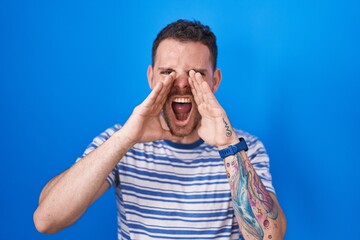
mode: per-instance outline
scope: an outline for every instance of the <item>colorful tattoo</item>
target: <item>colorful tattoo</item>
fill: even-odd
[[[269,193],[264,186],[257,175],[250,162],[245,160],[239,152],[235,156],[225,160],[226,173],[229,179],[232,201],[236,217],[243,230],[249,235],[258,239],[264,239],[264,229],[269,229],[271,226],[269,219],[276,219],[278,216],[278,212],[274,202]],[[266,236],[271,239],[271,235]]]
[[[240,155],[236,153],[236,158],[234,157],[231,162],[232,167],[230,171],[230,176],[229,180],[232,197],[232,201],[235,213],[239,223],[248,234],[253,236],[259,239],[263,239],[264,234],[262,229],[259,223],[252,210],[252,207],[248,195],[248,189],[247,191],[248,183],[248,175],[245,170],[241,163],[240,168],[239,167],[239,159]]]
[[[269,193],[265,188],[263,184],[260,181],[257,175],[249,173],[252,175],[250,185],[251,195],[256,197],[262,204],[265,209],[267,216],[271,218],[272,219],[276,219],[278,215],[278,212],[276,207],[274,207],[274,202]]]

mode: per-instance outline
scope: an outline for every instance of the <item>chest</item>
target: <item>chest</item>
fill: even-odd
[[[226,175],[222,160],[215,155],[207,153],[205,157],[198,155],[192,159],[180,153],[162,153],[152,154],[146,153],[130,154],[118,164],[117,169],[120,183],[117,189],[117,195],[120,205],[122,222],[129,226],[138,234],[135,238],[145,239],[143,234],[149,234],[153,231],[161,231],[166,225],[166,232],[171,235],[186,234],[212,237],[220,235],[229,236],[233,230],[234,222],[234,215],[231,205],[229,184]]]
[[[224,167],[223,162],[217,155],[208,152],[202,155],[198,153],[192,154],[186,154],[182,152],[170,151],[166,152],[166,149],[155,153],[150,151],[138,152],[132,152],[124,159],[120,163],[117,168],[119,177],[121,190],[124,196],[129,194],[140,199],[143,198],[148,200],[172,202],[180,204],[202,203],[228,201],[230,197],[230,190]]]

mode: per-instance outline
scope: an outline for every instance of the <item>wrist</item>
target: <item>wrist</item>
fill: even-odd
[[[224,159],[228,157],[229,156],[234,155],[242,151],[247,151],[248,149],[248,147],[244,139],[245,138],[239,138],[238,141],[238,143],[234,144],[222,149],[219,149],[219,153],[220,157]]]
[[[226,142],[221,145],[217,145],[218,150],[221,150],[227,148],[232,145],[234,145],[238,143],[239,143],[240,139],[239,141],[239,138],[234,138]]]
[[[132,135],[130,131],[128,131],[126,124],[121,128],[121,129],[114,134],[116,136],[118,144],[121,144],[124,148],[129,149],[134,145],[138,142],[137,141]]]

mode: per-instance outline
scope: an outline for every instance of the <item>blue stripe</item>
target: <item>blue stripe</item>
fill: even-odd
[[[162,180],[158,180],[151,178],[142,177],[141,175],[135,175],[124,172],[121,172],[121,175],[136,178],[140,180],[144,180],[150,182],[166,184],[170,184],[174,186],[175,187],[176,185],[181,186],[194,186],[211,185],[228,184],[228,180],[220,181],[215,181],[209,182],[203,181],[205,182],[187,183],[177,182]],[[219,180],[218,178],[217,180]]]
[[[227,198],[230,196],[229,193],[225,193],[205,194],[193,194],[189,193],[185,194],[178,194],[166,192],[165,191],[161,192],[156,191],[144,190],[126,185],[122,186],[122,190],[129,191],[145,195],[162,197],[163,198],[173,198],[177,199],[182,200],[211,199],[218,199]]]
[[[186,219],[178,218],[170,216],[169,217],[153,216],[155,215],[149,216],[145,216],[139,213],[131,211],[128,211],[128,214],[134,215],[138,216],[142,218],[154,220],[159,220],[168,222],[169,221],[177,221],[194,223],[198,223],[209,222],[207,223],[216,222],[222,222],[224,221],[233,219],[233,215],[229,214],[230,215],[223,218],[213,219],[207,219],[205,222],[204,219]]]
[[[233,208],[229,208],[222,207],[217,209],[211,208],[211,210],[207,209],[208,210],[204,210],[197,208],[195,209],[197,210],[188,210],[187,208],[187,212],[191,213],[192,212],[201,212],[208,213],[210,211],[214,212],[219,211],[224,211],[225,209],[231,213],[232,214],[234,213]],[[179,209],[177,208],[164,208],[156,206],[156,209],[167,211],[179,211]],[[133,202],[131,202],[131,205],[136,206],[140,208],[144,208],[145,207],[141,205]],[[154,208],[153,206],[149,207],[151,206],[146,205],[146,208]],[[230,198],[228,202],[230,205]],[[129,200],[128,202],[130,202]]]
[[[166,199],[153,198],[149,197],[141,197],[136,194],[130,193],[126,193],[127,196],[131,196],[135,197],[139,199],[147,200],[159,202],[163,202],[168,203],[168,202],[173,203],[187,204],[192,205],[196,204],[203,205],[205,204],[226,203],[230,201],[229,199],[219,200],[200,201],[185,201]]]
[[[224,211],[219,212],[201,213],[190,213],[178,211],[170,211],[152,210],[128,204],[123,205],[127,208],[126,209],[135,211],[141,213],[145,214],[161,216],[166,217],[166,216],[173,217],[179,217],[193,219],[211,218],[216,217],[221,217],[226,218],[229,214],[229,210],[227,209]],[[205,222],[209,219],[203,219],[203,222]]]
[[[163,236],[155,235],[138,231],[131,231],[136,234],[140,234],[145,235],[154,239],[170,239],[174,240],[174,237],[172,236]],[[177,240],[179,239],[190,240],[194,240],[194,237],[197,240],[209,240],[209,237],[205,238],[202,238],[198,236],[196,236],[196,238],[193,236],[188,237],[184,237],[176,236],[176,238]],[[213,236],[217,238],[219,238],[220,237],[225,239],[229,239],[229,238],[228,234],[224,236],[218,235],[220,236]]]
[[[264,169],[268,169],[269,165],[268,163],[255,163],[254,162],[253,167],[259,170]]]
[[[168,230],[176,231],[176,230],[180,229],[184,230],[189,228],[187,227],[190,225],[171,226],[167,225],[169,226],[150,225],[145,223],[146,222],[138,221],[131,221],[132,224],[138,224],[142,226],[145,226],[152,229],[152,228],[156,227],[157,228],[165,228]],[[191,229],[195,229],[197,231],[208,230],[217,231],[220,229],[209,226],[210,227],[198,227],[191,225],[190,227]],[[226,228],[232,228],[232,224],[224,224],[224,225],[222,228],[228,229]]]
[[[127,162],[123,161],[120,165],[128,167],[128,168],[137,169],[138,171],[153,172],[155,171],[156,173],[161,174],[174,175],[176,172],[176,176],[180,177],[182,176],[186,178],[193,178],[193,175],[195,174],[200,177],[208,176],[221,175],[225,175],[225,167],[223,166],[216,166],[210,169],[213,170],[215,171],[209,171],[209,167],[206,168],[202,166],[192,168],[197,170],[195,173],[192,171],[184,171],[182,167],[174,168],[170,168],[168,171],[160,170],[156,165],[157,169],[154,169],[153,166],[155,164],[146,165],[142,167],[138,165],[135,164],[138,162]],[[120,166],[119,169],[121,170]],[[178,171],[180,170],[181,172]]]
[[[157,160],[162,160],[166,162],[173,162],[180,163],[188,165],[192,165],[200,163],[214,163],[223,162],[223,161],[220,157],[212,158],[207,158],[191,159],[191,156],[193,157],[194,156],[193,152],[192,154],[188,154],[190,157],[188,158],[192,160],[190,161],[185,161],[178,158],[173,157],[169,156],[160,156],[159,153],[155,153],[155,156],[152,151],[150,154],[149,152],[145,153],[132,149],[126,154],[128,156],[127,157],[131,155],[128,153],[132,153],[134,156],[131,157],[137,156]]]
[[[132,177],[137,179],[155,183],[167,184],[171,184],[175,186],[174,187],[177,185],[182,186],[196,186],[209,185],[228,184],[228,180],[221,181],[215,182],[211,182],[193,183],[188,183],[176,182],[160,180],[151,179],[143,177],[136,175],[131,174],[124,172],[119,173],[123,176],[125,176]]]
[[[250,148],[251,148],[255,146],[257,145],[255,144],[259,143],[259,140],[257,138],[247,138],[247,144],[249,147]]]
[[[87,147],[90,148],[96,149],[98,146],[97,144],[93,143],[92,143]]]
[[[134,229],[144,230],[145,231],[151,233],[157,233],[171,235],[192,235],[190,236],[199,235],[212,235],[216,234],[227,233],[231,232],[231,228],[228,227],[214,230],[182,230],[178,229],[174,230],[166,229],[152,229],[145,226],[139,224],[129,223],[129,226]],[[162,237],[160,236],[159,236],[160,238]]]
[[[118,229],[118,234],[120,234],[121,235],[123,239],[130,240],[131,240],[130,236],[124,233],[126,232],[122,231],[120,230],[122,229]]]
[[[183,149],[194,149],[198,147],[205,142],[204,141],[204,140],[200,138],[201,139],[199,139],[193,143],[187,144],[178,143],[167,140],[163,140],[164,143],[174,148]]]
[[[266,151],[263,149],[258,149],[257,151],[247,157],[251,160],[252,160],[256,157],[261,157],[258,155],[262,154],[266,155]]]
[[[110,176],[109,175],[106,179],[106,180],[111,187],[114,183]]]
[[[212,162],[208,164],[194,165],[190,165],[187,163],[186,162],[187,166],[174,164],[174,162],[177,163],[184,163],[184,162],[173,160],[175,159],[169,158],[165,159],[168,161],[164,161],[157,156],[156,159],[143,158],[145,157],[143,155],[140,159],[138,156],[134,155],[129,155],[125,156],[129,159],[132,159],[136,161],[140,161],[143,162],[157,164],[155,165],[170,166],[180,168],[189,169],[196,168],[200,168],[215,167],[224,166],[223,160],[219,158],[222,161],[216,162],[217,158],[215,161],[210,161]]]
[[[155,191],[159,192],[160,191],[164,191],[164,189],[158,188],[154,188],[152,187],[139,185],[128,182],[124,183],[123,181],[123,186],[127,185],[136,188],[146,189]],[[204,193],[210,194],[211,192],[222,193],[229,193],[230,191],[230,189],[223,189],[219,190],[215,189],[212,191],[193,191],[190,193],[195,194],[206,194]],[[184,191],[178,191],[170,190],[166,190],[167,192],[172,193],[177,193],[184,194]]]
[[[166,143],[166,140],[162,140],[158,141],[145,143],[142,144],[146,147],[154,148],[154,149],[169,150],[172,152],[179,153],[179,154],[186,153],[188,153],[182,147],[178,148],[171,146]],[[197,154],[205,152],[213,152],[215,148],[216,149],[218,149],[214,146],[211,146],[203,143],[202,145],[199,145],[199,147],[193,148],[191,149],[193,154],[194,153]],[[144,148],[140,145],[134,145],[134,149],[137,149],[141,151]]]
[[[130,173],[134,173],[141,176],[146,176],[161,179],[174,180],[184,182],[189,182],[206,181],[223,180],[227,180],[227,178],[225,174],[220,174],[212,176],[207,175],[209,176],[191,177],[181,177],[168,174],[160,174],[155,172],[145,171],[140,170],[120,164],[118,166],[118,170]]]

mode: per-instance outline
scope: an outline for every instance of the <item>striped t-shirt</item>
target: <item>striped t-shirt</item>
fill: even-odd
[[[107,178],[108,183],[115,187],[118,213],[118,239],[138,239],[142,240],[151,239],[243,239],[238,227],[231,204],[230,188],[227,178],[223,161],[219,156],[217,148],[206,143],[201,139],[191,144],[179,144],[164,140],[135,144],[119,162]],[[258,175],[268,190],[274,193],[269,170],[269,159],[263,145],[257,138],[242,131],[236,130],[238,137],[243,137],[247,142],[249,149],[247,153]],[[84,156],[92,151],[104,142],[113,134],[120,129],[121,125],[115,125],[96,137],[86,150]]]

